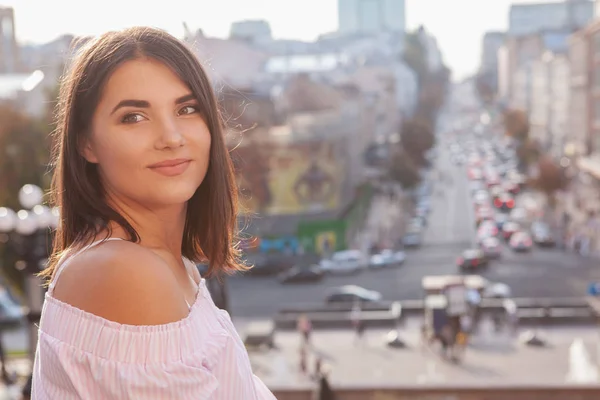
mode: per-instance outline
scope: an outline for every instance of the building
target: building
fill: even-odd
[[[15,27],[14,10],[11,8],[0,7],[0,73],[16,73],[20,71],[19,47],[16,40]]]
[[[508,54],[508,60],[502,67],[502,72],[503,77],[508,79],[508,84],[504,83],[509,88],[508,101],[513,107],[521,108],[527,111],[531,111],[531,94],[532,84],[529,79],[532,78],[532,65],[538,62],[546,52],[561,53],[566,52],[569,34],[569,31],[561,30],[557,31],[546,31],[515,37],[507,37],[506,47]]]
[[[498,74],[497,79],[497,95],[499,100],[503,103],[508,102],[510,97],[512,77],[510,73],[510,63],[509,50],[508,46],[505,44],[498,49],[497,62],[498,60],[497,70]]]
[[[269,43],[273,40],[271,28],[268,22],[264,20],[246,20],[232,23],[230,30],[229,38],[235,40],[239,40],[254,44],[264,44]]]
[[[376,33],[388,31],[399,32],[405,32],[406,24],[405,0],[338,0],[338,18],[339,30],[342,34],[365,33]]]
[[[479,74],[479,78],[484,80],[484,82],[496,92],[498,92],[499,70],[499,60],[498,60],[500,48],[504,45],[505,39],[505,32],[486,32],[482,41],[482,49]]]
[[[537,140],[543,150],[549,153],[555,153],[559,158],[562,154],[561,143],[566,133],[566,122],[569,110],[568,105],[568,100],[570,92],[569,75],[568,42],[569,36],[566,32],[549,32],[540,35],[541,43],[545,51],[540,57],[530,62],[531,68],[531,98],[530,109],[531,137]]]
[[[565,156],[575,168],[572,181],[569,190],[562,195],[558,209],[562,216],[565,228],[570,234],[590,238],[590,250],[598,255],[600,251],[600,234],[593,226],[600,215],[600,171],[600,21],[596,21],[572,35],[569,42],[569,54],[571,78],[569,128],[564,151]]]
[[[480,66],[480,71],[485,72],[492,71],[497,72],[498,62],[498,52],[504,44],[506,35],[504,32],[486,32],[482,40],[482,50]]]
[[[509,23],[508,36],[523,36],[549,30],[561,30],[566,29],[571,31],[575,31],[587,25],[592,20],[594,13],[594,3],[590,0],[566,0],[562,2],[533,3],[515,4],[511,5],[509,13]]]
[[[594,2],[588,0],[568,0],[561,2],[513,4],[509,12],[509,27],[506,40],[508,62],[503,67],[502,75],[511,82],[502,84],[508,89],[507,98],[509,102],[514,95],[512,91],[515,85],[513,81],[518,74],[518,70],[522,68],[525,64],[539,59],[546,50],[547,45],[555,40],[550,36],[557,35],[568,35],[589,24],[593,17]]]
[[[532,77],[530,121],[531,129],[530,133],[532,138],[538,142],[543,150],[559,159],[563,153],[568,127],[567,123],[570,110],[569,104],[570,88],[569,58],[566,52],[555,53],[548,51],[539,59],[531,64]]]

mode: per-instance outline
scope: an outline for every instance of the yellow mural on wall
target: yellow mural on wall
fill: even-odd
[[[244,154],[240,154],[242,161],[238,163],[238,183],[241,193],[241,204],[246,211],[254,214],[271,215],[297,214],[332,210],[339,207],[344,170],[343,160],[337,159],[333,142],[321,141],[310,143],[277,145],[267,146],[260,149],[260,156],[252,155],[248,151],[244,161]],[[255,161],[249,162],[250,157]]]

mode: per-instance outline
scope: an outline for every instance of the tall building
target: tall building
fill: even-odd
[[[0,7],[0,73],[15,73],[19,71],[19,48],[16,41],[14,19],[14,10],[11,8]]]
[[[509,28],[508,32],[509,36],[522,36],[537,33],[542,31],[563,30],[569,30],[574,31],[585,26],[592,20],[594,13],[594,2],[590,0],[567,0],[560,2],[513,4],[510,9],[509,16]]]
[[[342,34],[365,33],[394,32],[404,32],[406,23],[405,0],[338,0],[338,14],[339,30]]]
[[[504,32],[486,32],[482,41],[482,52],[480,68],[480,75],[494,90],[498,90],[498,53],[500,49],[504,44],[506,36]]]
[[[263,20],[245,20],[243,21],[232,22],[230,30],[230,39],[245,41],[252,44],[259,44],[268,43],[273,40],[272,35],[271,28],[268,22]]]
[[[506,36],[504,32],[486,32],[484,36],[482,41],[481,70],[485,72],[492,71],[497,71],[498,63],[498,51],[504,44]]]

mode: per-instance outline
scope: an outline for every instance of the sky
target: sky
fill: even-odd
[[[320,34],[337,30],[337,0],[167,0],[108,0],[96,1],[82,0],[0,0],[0,6],[11,6],[15,8],[17,37],[20,42],[44,43],[66,33],[81,35],[95,35],[111,29],[118,29],[135,25],[149,25],[165,29],[178,36],[183,35],[183,21],[193,30],[200,28],[209,36],[227,37],[231,22],[246,19],[264,19],[269,21],[275,38],[314,40]],[[489,30],[506,30],[510,3],[524,2],[524,0],[406,0],[407,28],[412,29],[422,24],[437,38],[446,62],[452,70],[456,79],[476,72],[480,60],[482,35]]]

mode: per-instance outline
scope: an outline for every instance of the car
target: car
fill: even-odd
[[[403,247],[408,248],[417,248],[421,246],[422,240],[422,234],[420,230],[413,230],[408,232],[407,232],[402,239],[402,243]]]
[[[322,259],[319,264],[320,268],[325,272],[329,273],[348,274],[356,273],[366,268],[368,264],[368,260],[362,252],[358,250],[345,250],[334,253],[330,258]]]
[[[511,288],[506,284],[496,282],[498,283],[491,283],[485,287],[483,294],[483,298],[505,299],[510,298],[512,294]]]
[[[490,220],[484,220],[479,226],[477,230],[477,238],[481,241],[484,239],[492,237],[496,237],[498,233],[498,229],[494,221]]]
[[[507,214],[501,213],[497,213],[494,218],[494,220],[499,230],[502,230],[504,224],[509,221],[509,217]]]
[[[514,209],[515,205],[515,201],[513,197],[509,194],[507,193],[503,193],[494,199],[493,203],[495,207],[499,210],[504,212],[508,212],[513,209]]]
[[[509,244],[513,251],[518,252],[527,252],[531,250],[533,242],[531,237],[528,232],[518,231],[513,234],[510,239]]]
[[[464,251],[460,257],[456,260],[456,264],[458,268],[462,271],[471,270],[477,270],[483,268],[487,266],[489,261],[481,249],[469,249]]]
[[[481,241],[481,247],[487,259],[493,259],[501,257],[502,253],[502,246],[500,242],[497,238],[493,237],[487,237]]]
[[[528,214],[526,210],[524,208],[518,207],[520,208],[515,208],[511,211],[509,215],[511,220],[519,223],[523,223],[527,221]]]
[[[476,226],[479,226],[482,222],[486,220],[490,220],[494,217],[494,213],[492,209],[489,207],[486,206],[482,207],[478,207],[475,213],[475,218]]]
[[[493,186],[495,187],[490,188],[489,192],[491,196],[494,200],[505,193],[505,192],[502,188],[498,186]]]
[[[479,190],[473,194],[473,202],[477,205],[485,205],[489,204],[490,200],[490,196],[488,192],[485,190]]]
[[[512,221],[509,221],[503,224],[502,233],[503,238],[507,241],[509,241],[511,237],[514,233],[519,231],[521,230],[521,226],[517,223]]]
[[[555,238],[549,225],[543,222],[537,221],[532,224],[531,229],[531,235],[534,243],[541,247],[550,247],[555,246],[556,243]]]
[[[369,266],[371,268],[381,268],[391,266],[398,266],[405,262],[406,256],[403,251],[396,251],[388,249],[385,249],[380,252],[371,256]]]
[[[296,283],[308,283],[317,282],[323,279],[324,273],[318,265],[307,266],[294,266],[289,270],[282,273],[279,277],[279,282],[283,284]]]
[[[513,195],[516,195],[520,192],[520,188],[519,184],[513,181],[505,181],[502,185],[503,189],[507,192]]]
[[[347,285],[335,288],[329,290],[326,296],[325,302],[329,304],[349,303],[353,303],[357,302],[362,303],[373,303],[381,301],[382,297],[381,293],[355,285]]]
[[[483,179],[483,174],[481,170],[479,168],[471,167],[468,171],[468,178],[471,180],[479,180]]]

